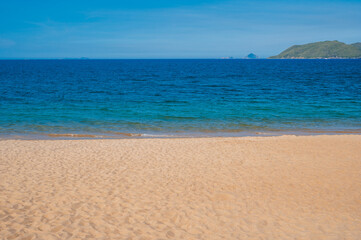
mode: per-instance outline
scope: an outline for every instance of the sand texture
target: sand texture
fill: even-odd
[[[86,140],[0,140],[0,239],[186,239],[318,239],[361,239],[361,135],[345,135],[341,136],[297,136],[228,138],[144,139]]]

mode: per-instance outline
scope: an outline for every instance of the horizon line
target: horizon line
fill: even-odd
[[[253,59],[249,58],[239,58],[233,57],[227,58],[229,57],[207,58],[94,58],[80,57],[78,58],[0,58],[0,60],[251,60],[264,59],[268,59],[268,57],[264,57],[254,58]]]

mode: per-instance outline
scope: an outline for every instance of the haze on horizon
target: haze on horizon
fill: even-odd
[[[252,52],[261,57],[276,55],[291,45],[328,40],[337,40],[347,43],[361,42],[361,1],[354,0],[342,1],[311,0],[297,1],[275,0],[248,1],[238,0],[185,0],[168,1],[164,0],[148,1],[144,0],[122,1],[109,0],[97,1],[51,1],[39,0],[35,2],[14,0],[1,3],[0,14],[0,59],[33,58],[78,58],[82,57],[97,58],[196,58],[243,57]]]

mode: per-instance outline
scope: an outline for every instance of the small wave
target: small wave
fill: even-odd
[[[330,133],[331,134],[356,134],[361,133],[361,130],[303,130],[303,132],[319,134],[325,133],[326,134]]]
[[[176,136],[174,135],[158,134],[142,134],[143,137],[147,137],[162,138],[172,138]]]
[[[108,132],[111,134],[117,135],[121,135],[131,137],[140,137],[144,135],[136,133],[131,133],[117,132]]]
[[[80,138],[91,138],[100,137],[95,135],[89,134],[46,134],[47,136],[52,137],[65,137]]]
[[[187,101],[173,100],[168,100],[164,101],[164,103],[189,103]]]
[[[161,119],[172,120],[195,120],[198,118],[194,117],[190,117],[174,116],[160,116]]]

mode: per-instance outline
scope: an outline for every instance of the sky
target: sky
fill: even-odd
[[[276,55],[292,45],[327,40],[337,40],[347,43],[361,42],[361,0],[287,0],[255,0],[251,1],[235,0],[105,0],[98,1],[86,0],[11,0],[3,0],[0,4],[0,59],[61,58],[118,58],[122,59],[147,58],[198,58],[243,57],[252,52],[261,57]]]

